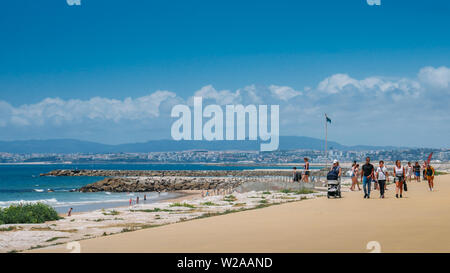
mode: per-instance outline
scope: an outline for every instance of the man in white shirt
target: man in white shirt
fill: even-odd
[[[378,182],[380,190],[380,198],[384,198],[384,194],[386,186],[386,181],[390,182],[389,181],[389,177],[387,169],[384,165],[384,161],[381,160],[379,163],[379,166],[376,171],[376,178]]]

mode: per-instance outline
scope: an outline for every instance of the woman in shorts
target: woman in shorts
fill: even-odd
[[[352,185],[350,189],[353,191],[354,190],[356,185],[358,187],[358,191],[361,191],[361,189],[359,185],[358,179],[359,169],[359,164],[354,163],[352,167],[351,173]]]
[[[304,165],[304,170],[303,181],[306,183],[310,182],[309,181],[310,172],[309,167],[309,159],[305,157],[304,160],[305,164]]]
[[[394,171],[394,178],[396,185],[396,198],[402,198],[403,189],[403,185],[405,178],[405,169],[401,164],[400,160],[398,160],[395,162]]]
[[[428,180],[429,190],[432,191],[433,191],[434,185],[434,179],[435,171],[433,167],[429,164],[427,164],[426,172],[427,182]]]

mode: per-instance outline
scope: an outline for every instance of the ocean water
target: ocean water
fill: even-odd
[[[90,193],[71,192],[69,191],[103,179],[103,177],[41,177],[40,173],[46,173],[55,169],[101,169],[124,170],[236,170],[255,169],[255,167],[249,166],[223,166],[199,164],[69,164],[65,165],[61,164],[44,164],[40,165],[0,165],[0,207],[6,207],[12,204],[41,202],[52,206],[60,213],[66,212],[70,207],[74,207],[74,212],[87,211],[104,208],[110,208],[122,206],[128,206],[130,198],[135,199],[138,195],[143,202],[143,195],[147,194],[147,202],[156,202],[160,200],[172,198],[179,195],[175,193],[110,193],[106,192]],[[263,167],[257,167],[258,169],[267,168],[288,168],[277,166],[267,166]]]

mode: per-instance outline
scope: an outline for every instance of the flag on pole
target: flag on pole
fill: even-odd
[[[331,124],[331,120],[325,113],[326,121],[327,122]]]
[[[428,157],[427,161],[427,165],[429,165],[433,154],[433,153],[432,151]]]

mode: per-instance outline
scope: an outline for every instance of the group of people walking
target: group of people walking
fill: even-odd
[[[356,161],[352,164],[351,175],[352,183],[350,190],[355,190],[356,186],[360,191],[361,189],[359,185],[358,176],[362,182],[364,194],[364,198],[370,198],[372,181],[374,184],[374,190],[379,190],[380,194],[380,198],[384,198],[386,188],[390,178],[389,172],[383,160],[379,160],[379,166],[376,168],[371,164],[370,157],[367,157],[364,165],[360,168]],[[416,181],[420,183],[420,173],[421,167],[417,161],[413,167],[410,161],[406,166],[402,166],[401,161],[397,160],[395,163],[393,170],[393,176],[396,187],[395,192],[396,198],[402,198],[404,191],[407,191],[407,182],[412,181],[412,176],[414,175]],[[435,170],[429,163],[424,162],[423,171],[424,180],[428,181],[428,186],[430,191],[433,191]]]

